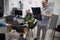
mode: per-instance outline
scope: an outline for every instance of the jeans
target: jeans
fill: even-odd
[[[6,27],[6,23],[2,22],[0,22],[0,27]]]

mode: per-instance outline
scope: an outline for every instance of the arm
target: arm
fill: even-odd
[[[52,17],[55,15],[50,13],[51,14],[49,14],[44,13],[40,14],[43,16]]]
[[[0,22],[0,27],[12,26],[11,25],[13,24],[9,24],[2,22]]]
[[[8,25],[6,23],[2,22],[0,22],[0,27],[6,27]]]
[[[42,11],[41,15],[43,16],[52,17],[54,16],[53,11],[50,7],[49,10],[47,10],[48,13]]]

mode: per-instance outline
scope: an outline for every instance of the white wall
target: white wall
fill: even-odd
[[[60,23],[60,6],[59,2],[58,4],[59,0],[49,0],[49,2],[55,2],[54,9],[53,7],[53,12],[55,15],[59,15],[58,21],[57,24],[58,26]]]
[[[4,0],[4,16],[8,14],[9,14],[9,0]]]
[[[4,0],[4,16],[10,15],[13,7],[15,7],[19,8],[19,1],[21,0]]]
[[[54,9],[54,13],[59,15],[57,26],[58,25],[60,24],[60,3],[58,3],[58,0],[56,0],[55,3]]]
[[[9,0],[9,12],[11,13],[12,8],[14,7],[19,8],[19,0]]]
[[[58,4],[55,5],[57,9],[56,10],[59,14],[58,25],[60,25],[60,0],[56,0],[56,3]],[[58,5],[58,6],[57,7],[57,5]]]

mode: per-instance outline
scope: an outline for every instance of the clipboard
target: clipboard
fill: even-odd
[[[37,8],[33,7],[35,8],[32,7],[32,11],[34,15],[35,19],[40,20],[42,20],[41,11],[40,7],[35,7]]]

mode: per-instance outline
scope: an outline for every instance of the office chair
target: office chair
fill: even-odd
[[[60,25],[58,25],[57,28],[54,28],[53,40],[54,40],[55,35],[56,33],[55,34],[56,31],[60,33]]]
[[[49,29],[52,29],[52,34],[51,32],[52,40],[54,40],[54,36],[53,36],[55,33],[55,29],[56,29],[59,16],[60,15],[55,15],[51,18],[49,26]]]

